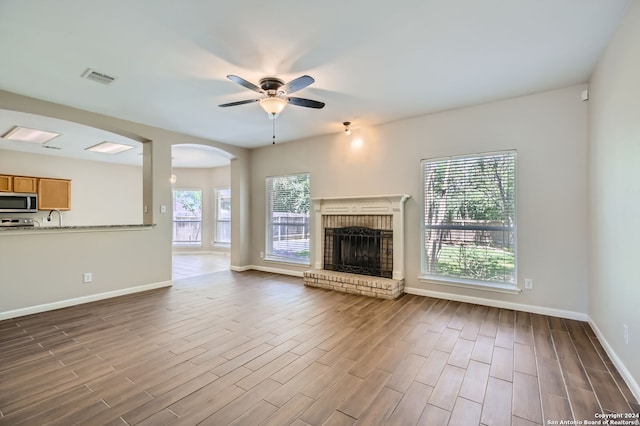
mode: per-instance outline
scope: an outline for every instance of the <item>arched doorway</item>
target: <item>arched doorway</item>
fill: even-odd
[[[220,149],[206,145],[190,144],[174,144],[172,148],[172,246],[172,279],[176,280],[229,269],[231,242],[231,190],[230,155]]]

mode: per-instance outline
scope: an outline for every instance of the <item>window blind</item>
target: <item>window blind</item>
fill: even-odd
[[[201,245],[202,199],[202,190],[173,190],[173,245]]]
[[[309,235],[310,181],[308,172],[284,176],[266,177],[267,197],[267,233],[266,258],[270,260],[309,264]]]
[[[229,245],[231,241],[231,192],[230,188],[220,188],[215,190],[216,200],[215,213],[216,211],[215,235],[214,240],[215,244],[224,245]]]
[[[423,274],[468,282],[516,283],[516,237],[515,180],[516,152],[509,151],[469,156],[423,160],[424,218]]]

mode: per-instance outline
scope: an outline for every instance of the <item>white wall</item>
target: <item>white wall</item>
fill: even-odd
[[[580,101],[580,95],[585,86],[575,86],[569,88],[470,107],[362,129],[355,123],[352,138],[346,137],[343,133],[261,148],[252,152],[251,221],[252,241],[250,254],[253,264],[263,268],[282,268],[295,271],[305,269],[266,262],[260,259],[259,252],[265,249],[265,176],[310,171],[312,198],[406,193],[412,196],[406,203],[405,266],[406,286],[418,292],[436,291],[541,307],[586,317],[588,301],[587,275],[587,103]],[[519,283],[521,287],[525,277],[534,279],[535,287],[518,295],[511,295],[426,284],[417,280],[421,270],[421,182],[420,159],[507,149],[517,149],[518,269]],[[363,142],[361,147],[352,146],[352,141],[360,137]]]
[[[640,259],[640,226],[640,81],[640,2],[631,2],[630,8],[597,67],[590,83],[589,119],[590,141],[590,229],[591,241],[590,272],[591,276],[589,314],[607,343],[615,352],[635,381],[636,398],[640,398],[640,363],[637,358],[640,353],[640,273],[638,267]],[[623,327],[626,323],[629,329],[629,344],[624,343]]]
[[[63,226],[134,224],[141,224],[143,219],[143,200],[142,191],[143,185],[142,166],[132,166],[101,162],[81,160],[6,150],[0,150],[0,173],[42,177],[71,179],[71,210],[61,212]],[[41,212],[36,214],[20,214],[20,217],[32,217],[40,222],[42,226],[57,226],[58,216],[54,213],[52,222],[45,222],[41,219],[49,212]],[[0,213],[0,216],[15,217],[16,214]]]
[[[202,242],[201,246],[174,246],[174,252],[185,251],[219,251],[228,252],[229,249],[213,245],[214,235],[214,225],[215,189],[230,187],[230,166],[222,166],[224,167],[206,168],[174,168],[173,171],[177,178],[176,184],[173,185],[173,190],[201,190],[203,195],[202,202],[203,209],[201,230]]]

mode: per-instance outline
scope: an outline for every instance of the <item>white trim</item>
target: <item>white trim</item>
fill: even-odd
[[[314,222],[312,236],[313,246],[311,263],[314,269],[323,269],[324,232],[322,221],[322,216],[345,215],[392,215],[393,245],[393,266],[392,279],[397,280],[403,280],[405,275],[404,266],[404,238],[405,234],[404,219],[404,204],[411,196],[407,194],[388,194],[386,195],[359,196],[328,198],[311,198],[314,215]]]
[[[476,290],[489,291],[510,294],[519,294],[523,291],[515,285],[489,282],[474,282],[470,281],[466,282],[462,280],[452,280],[450,281],[442,279],[436,279],[429,276],[419,276],[418,280],[423,283],[446,286],[456,287]]]
[[[257,265],[233,266],[229,267],[231,271],[238,272],[245,272],[250,270],[254,270],[259,271],[292,276],[299,277],[303,277],[304,273],[303,271],[297,271],[279,268],[275,268],[271,267]]]
[[[240,266],[230,265],[230,270],[234,272],[244,272],[252,269],[252,266],[250,265]]]
[[[298,262],[293,259],[289,258],[270,256],[264,255],[266,256],[262,259],[266,262],[270,262],[276,264],[292,265],[293,266],[310,268],[310,261],[302,261]]]
[[[285,269],[269,267],[257,265],[252,265],[247,268],[250,269],[265,272],[298,277],[303,277],[304,273],[303,271],[297,271]]]
[[[173,281],[160,282],[106,292],[48,303],[9,311],[4,312],[0,312],[0,320],[2,320],[34,314],[57,309],[78,305],[101,300],[141,292],[165,287],[169,287],[173,285]]]
[[[582,321],[588,321],[589,316],[585,313],[578,312],[525,304],[482,298],[441,292],[410,287],[404,287],[404,292],[410,294],[445,299],[462,302],[482,305],[494,307],[521,311],[551,316],[572,319]]]
[[[634,396],[640,402],[640,386],[628,370],[622,361],[617,355],[591,317],[588,317],[588,321],[606,352]]]
[[[173,250],[172,253],[173,256],[190,255],[210,255],[222,253],[223,252],[215,251],[193,250]]]

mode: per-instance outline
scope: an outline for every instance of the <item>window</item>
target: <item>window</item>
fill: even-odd
[[[296,263],[309,264],[309,232],[310,182],[308,173],[271,177],[266,178],[267,195],[267,231],[266,258],[270,260],[283,261]]]
[[[516,155],[514,151],[439,159],[423,160],[424,210],[423,274],[429,278],[441,279],[468,284],[498,283],[516,287],[516,268],[515,165]]]
[[[229,246],[231,241],[231,192],[230,188],[220,188],[215,190],[215,226],[214,245]]]
[[[202,190],[173,190],[173,245],[201,245],[202,198]]]

